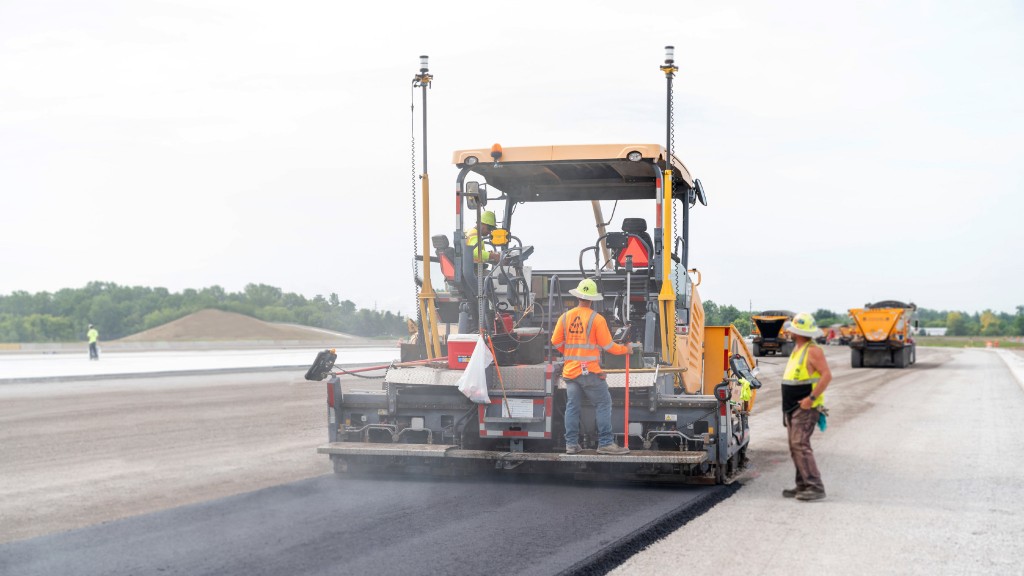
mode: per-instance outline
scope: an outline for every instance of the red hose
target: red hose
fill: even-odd
[[[630,347],[626,355],[625,376],[625,392],[624,415],[624,447],[628,448],[629,438],[629,412],[630,394],[629,390],[630,384],[630,369],[632,348]]]

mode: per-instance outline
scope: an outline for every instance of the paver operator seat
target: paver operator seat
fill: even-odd
[[[629,234],[633,234],[640,237],[644,242],[637,242],[636,238],[628,237],[626,246],[615,255],[620,267],[625,266],[625,259],[627,255],[632,255],[634,268],[645,268],[649,266],[651,255],[653,251],[653,242],[647,230],[647,221],[643,218],[624,218],[622,225],[622,232]]]

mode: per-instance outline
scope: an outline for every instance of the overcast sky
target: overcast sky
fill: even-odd
[[[414,185],[410,135],[415,124],[417,173],[421,172],[420,94],[410,88],[422,54],[430,54],[434,85],[428,96],[432,227],[436,233],[453,230],[454,149],[477,147],[615,142],[664,143],[663,45],[676,45],[676,152],[706,187],[710,205],[693,211],[690,259],[703,274],[702,297],[745,309],[842,310],[880,299],[911,300],[926,308],[1012,311],[1024,301],[1024,5],[1019,2],[675,2],[661,5],[620,2],[398,3],[289,2],[0,0],[0,293],[54,291],[95,280],[179,290],[217,285],[234,292],[255,281],[310,296],[335,292],[360,306],[414,312],[412,198]],[[513,231],[538,247],[537,265],[555,262],[569,268],[594,237],[569,237],[547,227]]]

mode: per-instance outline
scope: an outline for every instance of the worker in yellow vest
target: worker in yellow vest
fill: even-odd
[[[496,217],[494,211],[484,211],[481,215],[480,229],[479,234],[475,227],[466,232],[466,246],[473,251],[475,263],[499,262],[500,254],[488,251],[480,239],[486,238],[490,235],[491,231],[496,225]]]
[[[784,424],[788,429],[788,440],[792,458],[796,469],[796,487],[783,490],[783,496],[804,501],[813,501],[825,498],[825,490],[814,456],[810,441],[814,428],[818,424],[824,400],[824,394],[832,379],[832,375],[823,351],[812,339],[823,335],[810,313],[799,313],[787,325],[787,330],[794,336],[794,349],[788,361],[782,380],[782,406],[784,414]]]
[[[89,346],[89,360],[98,360],[98,331],[93,324],[89,324],[88,327],[87,337]]]
[[[617,355],[626,355],[636,344],[623,345],[614,342],[604,317],[592,309],[592,302],[604,299],[593,280],[583,279],[576,288],[568,291],[578,299],[578,306],[566,312],[558,319],[551,338],[551,344],[563,354],[564,361],[562,376],[566,383],[567,401],[564,421],[565,427],[566,453],[571,455],[580,453],[582,448],[579,442],[580,410],[585,395],[595,407],[598,439],[597,453],[615,455],[630,453],[627,446],[619,446],[614,443],[611,417],[612,402],[605,375],[600,365],[601,350]]]

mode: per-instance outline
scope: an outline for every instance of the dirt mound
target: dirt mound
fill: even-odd
[[[316,341],[335,340],[342,338],[356,340],[354,336],[322,329],[291,324],[270,323],[240,314],[213,309],[206,309],[154,328],[120,339],[125,342],[213,341],[233,341],[266,340],[282,341],[291,340]]]

